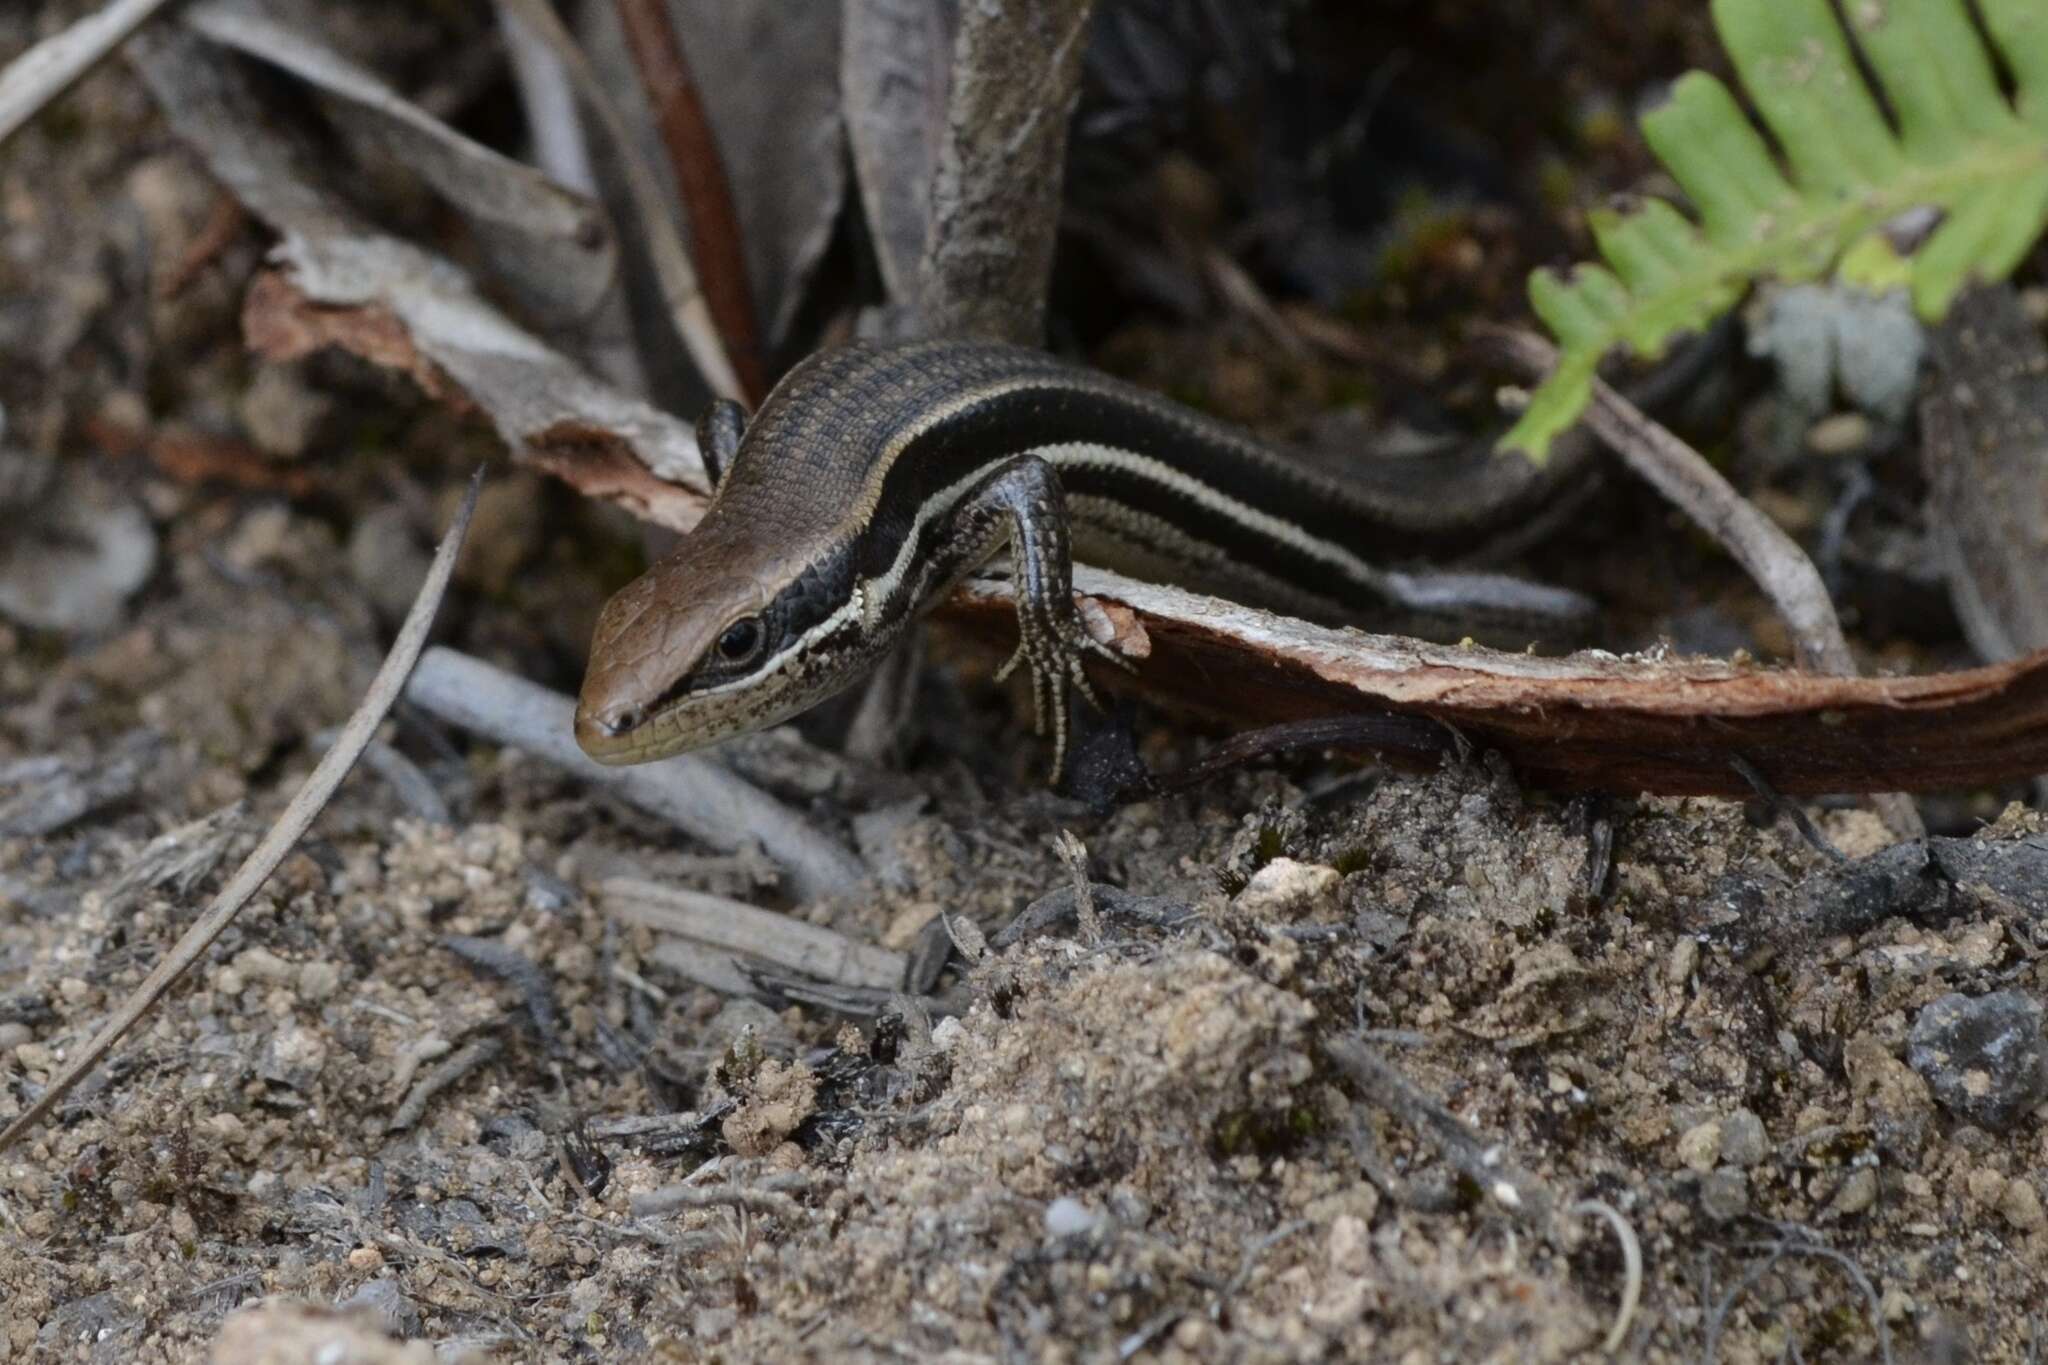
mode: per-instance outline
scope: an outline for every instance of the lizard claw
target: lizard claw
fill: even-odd
[[[1028,665],[1031,671],[1035,733],[1044,736],[1050,718],[1054,748],[1049,781],[1057,785],[1064,770],[1069,730],[1067,695],[1070,688],[1099,712],[1107,709],[1086,672],[1085,663],[1089,657],[1101,658],[1128,672],[1136,671],[1130,660],[1089,634],[1068,598],[1065,610],[1035,607],[1019,599],[1020,644],[996,675],[998,682],[1008,678],[1021,665]]]

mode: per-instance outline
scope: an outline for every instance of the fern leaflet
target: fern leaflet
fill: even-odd
[[[1920,316],[1935,321],[1971,279],[2004,279],[2048,227],[2048,0],[1977,0],[1995,58],[1960,0],[1843,0],[1846,33],[1826,0],[1713,0],[1714,21],[1745,88],[1781,151],[1783,166],[1727,88],[1710,74],[1691,72],[1676,82],[1668,102],[1642,119],[1644,139],[1686,194],[1696,219],[1655,198],[1589,215],[1603,265],[1582,263],[1567,278],[1539,269],[1530,281],[1531,305],[1560,342],[1562,360],[1502,443],[1539,459],[1588,403],[1597,364],[1616,345],[1652,359],[1680,332],[1703,327],[1733,307],[1758,279],[1809,280],[1828,274],[1877,291],[1908,287]],[[1934,210],[1940,223],[1908,256],[1894,250],[1883,229],[1913,210]],[[1855,62],[1851,34],[1888,100],[1896,128]],[[2016,99],[2003,94],[1995,59],[2011,73]]]

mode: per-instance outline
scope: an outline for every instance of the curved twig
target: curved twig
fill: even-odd
[[[1574,1204],[1569,1211],[1576,1216],[1597,1216],[1608,1223],[1621,1247],[1624,1267],[1624,1283],[1622,1297],[1614,1322],[1602,1344],[1602,1350],[1610,1355],[1617,1352],[1625,1340],[1628,1329],[1639,1306],[1644,1280],[1644,1268],[1640,1242],[1631,1225],[1611,1204],[1597,1199],[1585,1199]]]
[[[1763,592],[1791,631],[1796,660],[1807,672],[1854,678],[1859,672],[1820,572],[1796,542],[1737,491],[1700,454],[1597,377],[1585,423],[1640,477],[1722,545]],[[1549,342],[1523,329],[1489,328],[1482,339],[1532,378],[1549,374],[1559,362],[1559,352]],[[1902,838],[1920,837],[1926,832],[1915,808],[1905,797],[1885,795],[1872,798],[1883,819]]]

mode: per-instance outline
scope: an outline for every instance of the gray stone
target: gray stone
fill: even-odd
[[[2048,1049],[2042,1038],[2043,1008],[2039,1002],[2020,991],[2002,991],[1974,998],[1953,992],[1932,1002],[1921,1011],[1908,1036],[1908,1063],[1926,1080],[1936,1099],[1956,1116],[1992,1129],[2008,1128],[2048,1094]]]
[[[1746,1169],[1755,1166],[1765,1159],[1769,1151],[1768,1135],[1760,1118],[1753,1112],[1745,1108],[1736,1111],[1722,1121],[1720,1160],[1729,1165]]]

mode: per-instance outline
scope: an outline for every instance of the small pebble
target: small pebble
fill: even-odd
[[[1991,1208],[1997,1205],[2005,1193],[2008,1182],[2004,1175],[1992,1169],[1980,1167],[1969,1172],[1964,1181],[1965,1188],[1972,1202],[1984,1208]]]
[[[1332,1272],[1351,1277],[1363,1276],[1370,1267],[1371,1256],[1370,1233],[1364,1220],[1354,1215],[1347,1214],[1337,1217],[1332,1223],[1328,1246],[1328,1258]]]
[[[257,980],[275,983],[285,982],[293,973],[292,965],[266,948],[258,946],[244,950],[235,957],[233,965],[245,980]]]
[[[2048,1226],[2048,1213],[2044,1213],[2043,1202],[2033,1181],[2024,1175],[2007,1182],[1996,1209],[2013,1228],[2023,1233],[2035,1233]]]
[[[333,995],[340,983],[340,971],[332,962],[317,960],[303,963],[299,970],[298,990],[301,996],[310,1002],[322,1001]]]
[[[1681,989],[1690,982],[1697,970],[1700,953],[1700,944],[1696,938],[1689,935],[1677,939],[1666,966],[1666,978],[1672,989]]]
[[[1071,1197],[1060,1197],[1050,1203],[1043,1214],[1047,1234],[1054,1237],[1079,1236],[1093,1231],[1100,1223],[1100,1216],[1079,1200]]]
[[[238,405],[244,427],[253,442],[267,454],[291,460],[305,454],[318,428],[332,410],[335,400],[308,385],[299,367],[271,363],[259,367],[251,384]]]
[[[1829,1207],[1838,1216],[1851,1216],[1862,1213],[1874,1205],[1879,1191],[1879,1182],[1876,1170],[1870,1167],[1861,1167],[1851,1172],[1838,1191]]]
[[[388,620],[402,619],[427,574],[431,560],[413,532],[409,516],[402,507],[390,505],[367,512],[352,528],[346,552],[351,575],[369,598],[374,608]]]
[[[1295,919],[1321,911],[1335,911],[1342,876],[1333,868],[1276,857],[1256,873],[1236,898],[1236,907],[1261,919]]]
[[[18,1022],[11,1021],[0,1024],[0,1052],[9,1052],[32,1040],[33,1034],[27,1026]]]
[[[1726,1164],[1745,1169],[1753,1167],[1765,1159],[1769,1151],[1768,1135],[1760,1118],[1753,1112],[1745,1108],[1734,1112],[1722,1121],[1720,1160]]]

